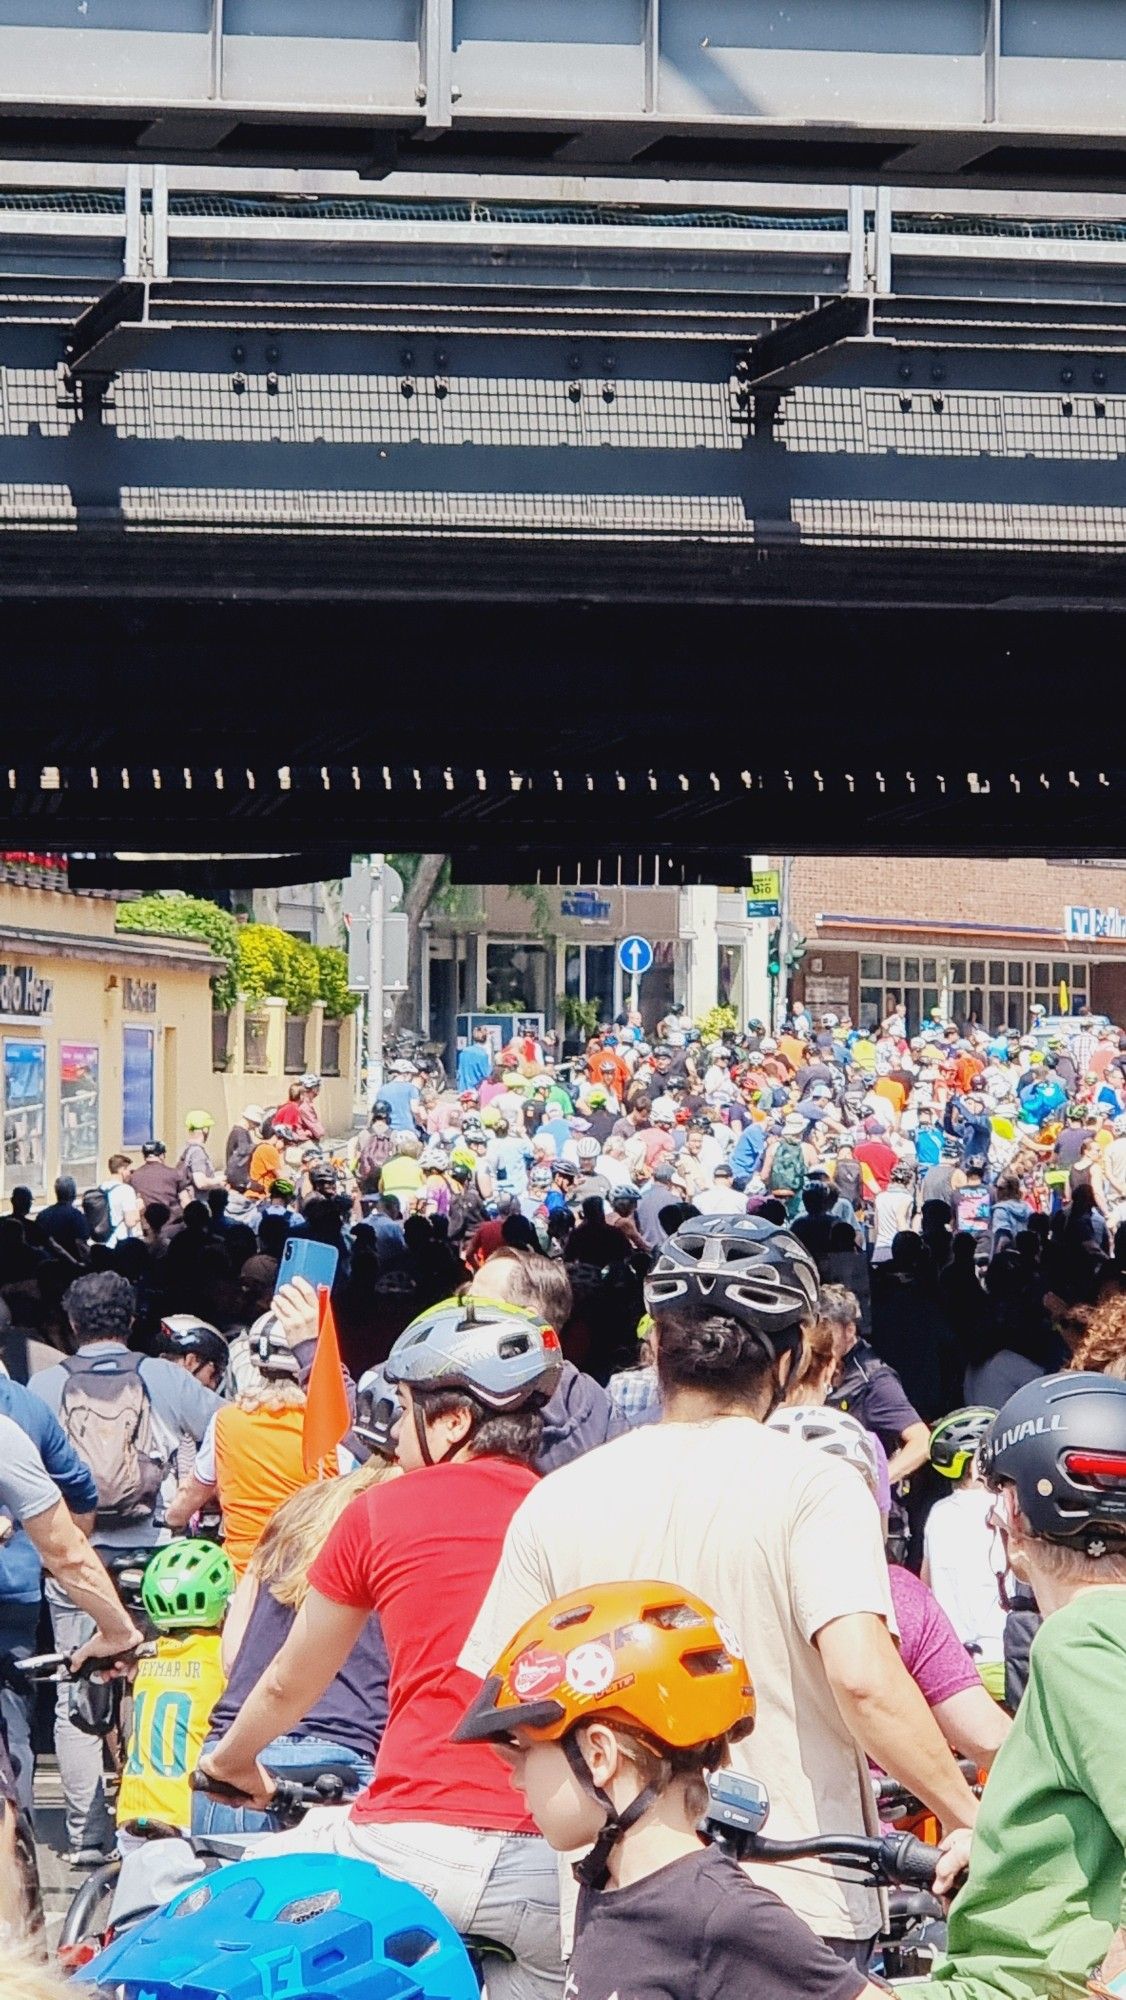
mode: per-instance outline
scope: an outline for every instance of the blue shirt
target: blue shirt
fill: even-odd
[[[940,1129],[934,1126],[925,1128],[919,1127],[915,1135],[915,1146],[917,1159],[920,1167],[929,1167],[939,1163],[942,1156],[943,1135]]]
[[[764,1155],[766,1144],[765,1127],[749,1122],[744,1128],[731,1153],[729,1161],[734,1179],[738,1180],[750,1178],[756,1171]]]
[[[420,1100],[420,1094],[417,1084],[411,1079],[396,1076],[380,1086],[378,1097],[390,1107],[389,1125],[392,1130],[412,1132],[416,1131],[414,1111]]]
[[[97,1504],[97,1489],[91,1472],[74,1450],[57,1419],[43,1402],[20,1384],[0,1376],[0,1413],[9,1417],[27,1435],[38,1450],[48,1475],[54,1480],[72,1513],[93,1513]],[[42,1566],[37,1551],[25,1532],[17,1527],[10,1540],[0,1548],[0,1607],[4,1601],[37,1603],[41,1593]]]
[[[478,1089],[491,1072],[492,1064],[492,1054],[489,1044],[472,1043],[459,1052],[457,1066],[457,1085],[459,1092]]]

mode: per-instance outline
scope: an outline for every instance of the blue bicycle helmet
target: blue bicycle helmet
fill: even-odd
[[[382,1874],[374,1865],[329,1854],[296,1854],[242,1861],[208,1876],[97,1955],[75,1978],[132,2000],[347,2000],[479,2000],[478,1981],[460,1936],[420,1890]]]

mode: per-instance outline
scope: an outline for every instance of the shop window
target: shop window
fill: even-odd
[[[1058,989],[1060,982],[1069,980],[1070,969],[1067,963],[1061,962],[1054,962],[1052,969],[1052,984],[1057,990],[1058,999]]]
[[[1052,996],[1050,991],[1045,988],[1036,991],[1033,997],[1035,1004],[1041,1007],[1048,1013],[1052,1012],[1053,1008]]]
[[[1034,977],[1036,986],[1043,989],[1049,985],[1051,975],[1048,962],[1036,962],[1034,966]]]
[[[1025,1025],[1025,1013],[1023,997],[1017,994],[1012,994],[1009,999],[1007,1014],[1007,1025],[1019,1032]]]
[[[136,1147],[154,1136],[154,1030],[127,1026],[123,1030],[123,1140],[126,1147]]]
[[[585,996],[588,1001],[597,1000],[601,1019],[608,1022],[614,1018],[614,977],[615,949],[613,945],[587,945],[585,949],[586,958],[585,973]]]
[[[923,959],[922,964],[922,977],[924,981],[936,983],[939,977],[936,959]]]
[[[324,1076],[338,1077],[341,1073],[340,1068],[342,1025],[339,1020],[325,1020],[322,1027],[321,1058],[321,1071]]]
[[[970,986],[979,987],[985,987],[985,960],[979,961],[970,961],[968,978]]]
[[[988,982],[991,987],[1003,987],[1005,983],[1005,964],[1000,961],[989,961]]]
[[[1004,1025],[1005,1009],[1005,994],[992,988],[988,994],[987,1015],[987,1021],[990,1032],[995,1033]]]
[[[870,1027],[878,1023],[882,1015],[882,988],[875,986],[861,986],[859,993],[859,1024],[864,1027]]]
[[[950,1003],[954,1019],[960,1025],[965,1025],[967,1018],[967,993],[965,987],[952,990]]]
[[[268,1074],[267,1044],[268,1040],[268,1016],[264,1013],[247,1012],[244,1018],[244,1044],[243,1067],[247,1074]]]
[[[566,949],[564,987],[565,994],[571,998],[582,999],[581,983],[582,979],[582,948],[577,945],[569,945]]]
[[[968,997],[968,1018],[977,1025],[982,1023],[984,1012],[984,991],[982,987],[977,986],[970,989]],[[971,972],[973,968],[971,964]]]
[[[741,1013],[742,997],[742,945],[720,944],[717,948],[717,1001],[720,1006],[733,1006],[737,1014]]]
[[[883,962],[881,956],[869,954],[860,956],[860,976],[862,980],[882,980],[883,974]]]
[[[1009,986],[1023,989],[1025,983],[1026,969],[1024,962],[1008,962],[1008,982]]]
[[[884,977],[887,982],[899,982],[902,976],[901,967],[901,959],[896,955],[895,957],[886,957],[884,961]]]
[[[99,1155],[99,1079],[100,1053],[98,1045],[63,1043],[59,1046],[60,1104],[60,1148],[59,1163],[61,1171],[74,1174],[80,1187],[97,1177]]]
[[[920,978],[920,961],[916,958],[905,958],[903,965],[903,978],[908,983],[917,983]]]
[[[547,954],[544,945],[519,942],[489,943],[487,950],[487,983],[486,1010],[546,1012],[547,978]]]
[[[227,1013],[216,1010],[212,1014],[211,1028],[212,1060],[213,1072],[226,1072],[230,1058],[230,1017]]]
[[[305,1071],[306,1063],[307,1016],[287,1016],[285,1026],[285,1074],[290,1075],[299,1075]]]
[[[950,964],[950,976],[953,986],[965,987],[967,975],[966,968],[966,961],[961,959],[951,959]]]
[[[939,1005],[939,992],[937,987],[928,987],[923,988],[922,1003],[923,1014],[928,1020]],[[929,962],[924,961],[924,966]]]

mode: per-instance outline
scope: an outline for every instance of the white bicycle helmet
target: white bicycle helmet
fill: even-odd
[[[843,1460],[861,1472],[874,1496],[878,1494],[880,1481],[878,1452],[872,1435],[850,1414],[825,1406],[801,1404],[780,1407],[767,1418],[768,1426],[803,1442],[810,1443],[829,1455]]]

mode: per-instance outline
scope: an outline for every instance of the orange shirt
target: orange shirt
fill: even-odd
[[[225,1547],[237,1574],[241,1578],[272,1515],[283,1502],[318,1476],[305,1470],[302,1455],[303,1407],[247,1412],[232,1403],[221,1408],[215,1426],[216,1480],[225,1531]],[[337,1476],[336,1455],[322,1467],[327,1476]]]
[[[907,1101],[907,1091],[900,1082],[889,1076],[881,1076],[873,1087],[873,1094],[882,1096],[891,1104],[897,1115],[901,1114]]]
[[[271,1140],[261,1140],[254,1149],[249,1164],[249,1177],[252,1184],[262,1189],[268,1194],[274,1182],[282,1173],[282,1154],[277,1144]]]
[[[805,1049],[803,1044],[793,1036],[784,1035],[779,1039],[778,1052],[795,1072],[805,1059]]]

